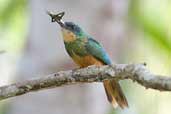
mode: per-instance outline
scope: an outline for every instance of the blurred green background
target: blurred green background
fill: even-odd
[[[171,74],[171,10],[171,0],[129,0],[128,5],[128,10],[127,15],[124,19],[128,24],[127,28],[132,30],[128,33],[130,37],[129,37],[122,46],[127,47],[122,50],[119,50],[124,52],[120,58],[116,63],[139,63],[146,62],[148,67],[150,71],[156,74],[160,74],[168,76]],[[32,7],[29,7],[30,1],[24,0],[0,0],[0,50],[2,53],[0,54],[1,78],[0,85],[8,84],[15,79],[15,75],[18,71],[18,63],[23,56],[25,52],[26,47],[28,46],[30,30],[31,10]],[[171,94],[168,92],[161,92],[149,89],[148,91],[143,87],[130,81],[124,81],[121,81],[125,93],[128,99],[130,105],[130,109],[122,110],[118,109],[114,110],[111,108],[105,113],[114,114],[170,114],[171,112],[171,98],[170,100]],[[0,108],[0,114],[9,113],[10,108],[8,104],[10,101],[9,99],[8,102],[2,102]],[[65,10],[72,10],[72,8],[69,8]],[[50,4],[52,3],[52,0],[49,0]],[[81,13],[84,11],[76,11]],[[80,23],[81,23],[81,19],[78,19]],[[50,37],[50,33],[46,35]],[[116,7],[118,1],[116,0]],[[109,42],[106,39],[105,42]],[[97,2],[92,2],[95,4]],[[71,17],[73,15],[68,15]],[[65,4],[67,1],[65,0]],[[45,13],[45,9],[43,13]],[[48,23],[49,25],[52,23]],[[126,46],[128,43],[128,47]],[[65,9],[66,8],[60,8]],[[127,37],[127,35],[124,36]]]
[[[28,18],[27,1],[25,0],[1,0],[0,3],[0,35],[1,33],[0,49],[11,53],[19,54],[21,50],[25,40],[27,32],[28,22]]]

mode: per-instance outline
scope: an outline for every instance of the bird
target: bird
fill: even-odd
[[[56,21],[59,25],[61,29],[62,34],[65,47],[66,50],[69,55],[73,60],[80,68],[84,68],[89,66],[92,65],[100,66],[105,65],[110,65],[113,63],[112,62],[108,54],[101,44],[89,35],[77,24],[73,22],[68,21],[64,22],[62,19],[64,12],[54,15],[49,12],[47,13],[52,17],[52,22],[54,22]],[[123,109],[124,108],[128,107],[128,103],[126,98],[120,86],[119,82],[113,79],[111,80],[104,80],[103,83],[106,94],[108,100],[112,105],[115,108],[119,106]]]

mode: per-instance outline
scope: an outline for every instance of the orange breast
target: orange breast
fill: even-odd
[[[79,65],[81,68],[86,67],[91,65],[95,65],[99,66],[103,65],[103,63],[92,56],[90,55],[82,57],[79,56],[75,54],[73,54],[73,57],[72,57],[75,63]]]
[[[65,42],[74,42],[72,41],[76,40],[76,35],[72,32],[66,29],[62,29],[63,38]]]

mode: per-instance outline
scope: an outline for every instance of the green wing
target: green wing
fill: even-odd
[[[95,57],[95,58],[99,60],[105,64],[111,64],[110,58],[109,57],[107,53],[101,45],[95,40],[91,38],[89,38],[87,43],[86,46],[87,53]]]

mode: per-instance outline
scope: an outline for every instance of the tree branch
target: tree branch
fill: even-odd
[[[158,75],[155,75],[151,73],[146,69],[144,64],[118,64],[116,65],[108,65],[99,67],[97,66],[91,66],[86,68],[74,70],[65,71],[61,71],[44,77],[32,79],[5,86],[0,87],[0,100],[6,99],[12,97],[17,96],[28,93],[28,92],[37,91],[43,89],[52,88],[61,86],[66,85],[81,83],[102,82],[107,79],[113,79],[117,80],[130,79],[137,82],[138,83],[147,88],[158,89],[156,90],[165,91],[171,91],[171,78]]]

